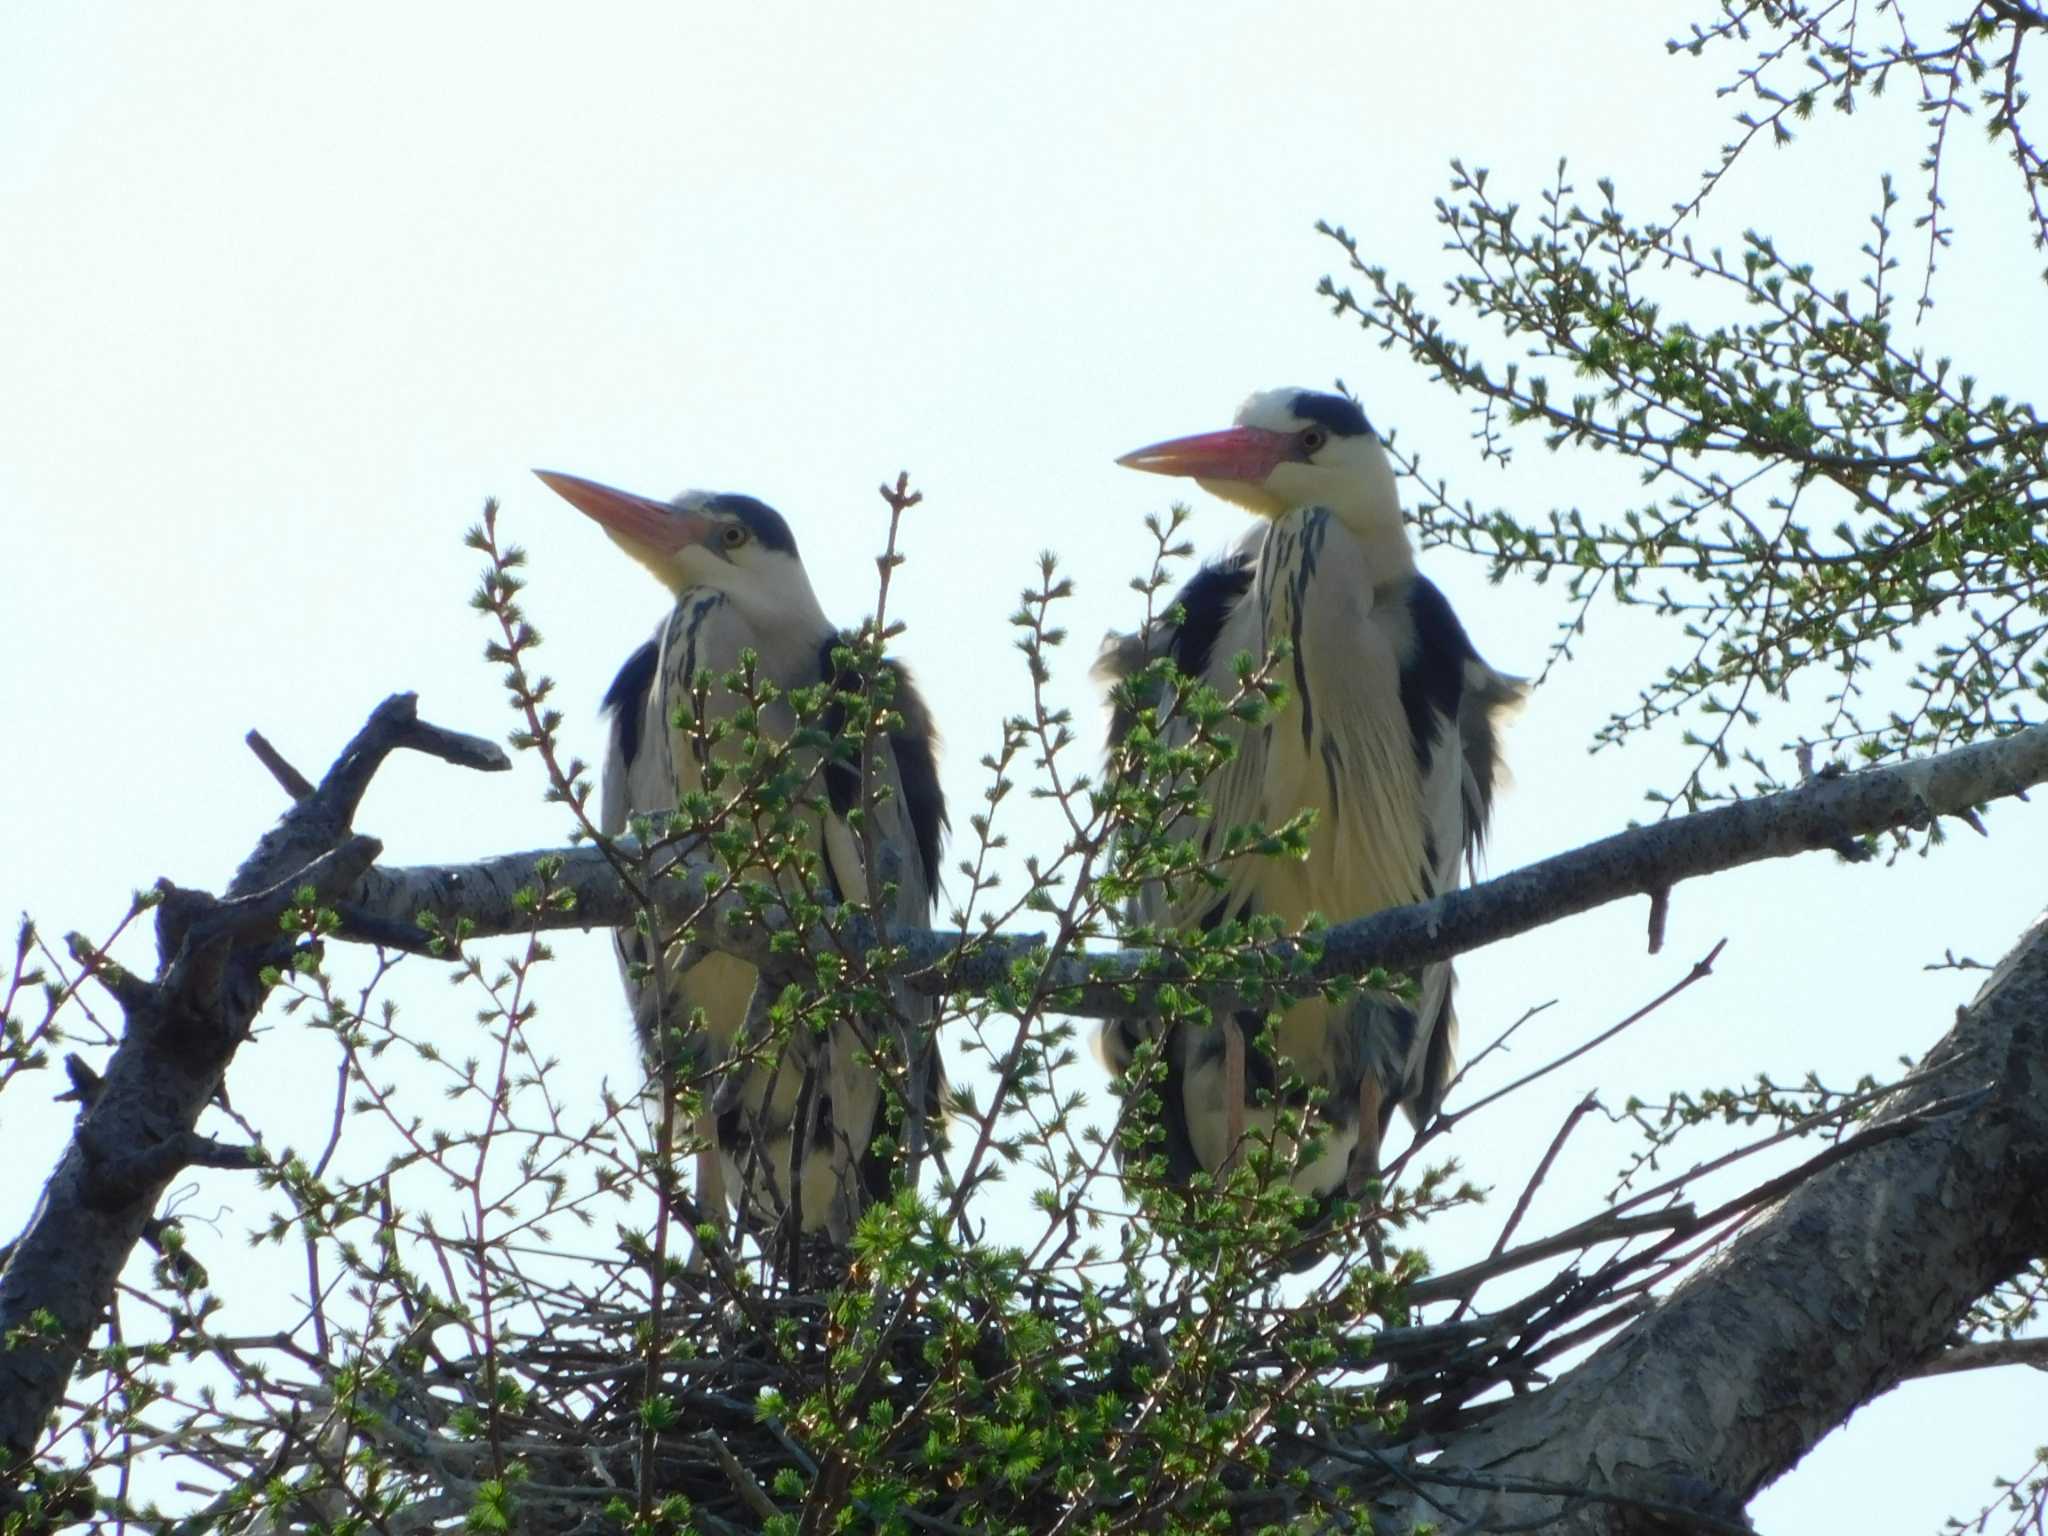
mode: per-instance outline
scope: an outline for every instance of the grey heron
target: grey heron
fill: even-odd
[[[835,680],[834,650],[845,642],[818,602],[789,526],[775,510],[749,495],[688,491],[665,503],[564,474],[535,472],[669,589],[675,604],[652,637],[628,658],[603,698],[610,725],[598,824],[610,836],[626,831],[633,817],[675,812],[682,797],[706,787],[706,756],[734,757],[733,746],[710,743],[712,722],[731,720],[744,701],[716,683],[754,652],[756,674],[784,694],[760,712],[760,737],[787,743],[797,723],[786,693]],[[740,1038],[757,978],[754,967],[735,957],[664,942],[657,967],[646,936],[629,927],[614,935],[629,1005],[649,1060],[660,1061],[664,1037],[681,1030],[697,1065],[722,1075],[695,1132],[718,1152],[698,1155],[698,1194],[709,1219],[722,1221],[729,1205],[746,1221],[773,1228],[794,1210],[797,1229],[844,1240],[861,1208],[887,1193],[890,1169],[873,1151],[885,1104],[877,1021],[841,1020],[819,1042],[800,1024],[780,1051]],[[928,927],[947,818],[936,769],[937,738],[927,708],[905,669],[890,659],[891,707],[901,724],[876,736],[871,779],[878,787],[866,809],[882,879],[866,868],[866,843],[849,822],[863,783],[859,767],[828,754],[818,759],[800,814],[833,898],[862,903],[894,882],[887,917],[898,926]],[[935,1041],[913,1044],[925,1057],[899,1080],[924,1085],[924,1103],[908,1111],[926,1118],[940,1102],[944,1079]],[[917,1035],[930,1016],[930,1004],[901,993],[896,1000]],[[733,874],[762,881],[774,873],[744,866]],[[703,1010],[702,1036],[686,1033],[697,1009]],[[698,729],[678,726],[683,712],[699,713]],[[700,711],[691,690],[708,676]]]
[[[1236,754],[1204,786],[1210,814],[1176,830],[1216,859],[1228,829],[1251,822],[1274,828],[1305,808],[1317,814],[1306,859],[1240,858],[1220,870],[1221,892],[1190,880],[1177,892],[1148,886],[1129,916],[1160,929],[1194,929],[1264,913],[1295,927],[1315,913],[1334,923],[1453,890],[1484,839],[1500,769],[1496,723],[1524,690],[1481,659],[1442,592],[1416,569],[1390,462],[1362,409],[1345,396],[1288,387],[1251,395],[1228,430],[1154,444],[1117,461],[1140,471],[1184,477],[1257,515],[1262,523],[1186,583],[1168,614],[1137,633],[1108,637],[1097,675],[1113,686],[1167,655],[1181,673],[1232,695],[1238,654],[1267,658],[1283,640],[1292,652],[1276,673],[1293,691],[1288,708],[1255,728],[1237,728]],[[1224,1169],[1250,1130],[1273,1135],[1281,1056],[1306,1087],[1322,1090],[1323,1151],[1291,1172],[1293,1187],[1324,1204],[1378,1176],[1381,1139],[1397,1105],[1419,1129],[1438,1108],[1455,1066],[1456,1030],[1450,964],[1425,967],[1409,1000],[1364,990],[1341,1002],[1302,999],[1281,1014],[1268,1051],[1252,1042],[1264,1020],[1252,1011],[1214,1028],[1171,1027],[1160,1040],[1162,1152],[1175,1182]],[[1122,1077],[1155,1025],[1126,1019],[1103,1025],[1098,1044],[1112,1072]],[[1163,704],[1168,740],[1189,729]],[[1130,724],[1119,707],[1112,739]]]

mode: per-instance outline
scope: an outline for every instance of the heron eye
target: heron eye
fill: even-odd
[[[722,528],[720,536],[723,547],[729,550],[735,550],[741,547],[748,541],[749,535],[748,531],[744,526],[735,523],[726,525]]]
[[[1311,455],[1319,451],[1327,443],[1327,432],[1319,427],[1310,427],[1303,431],[1300,439],[1303,449]]]

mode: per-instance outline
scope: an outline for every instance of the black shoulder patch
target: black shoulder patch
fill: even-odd
[[[758,542],[769,549],[793,555],[797,552],[794,536],[786,520],[771,507],[751,496],[735,493],[720,493],[709,498],[704,504],[707,510],[740,520],[749,528]]]
[[[1340,395],[1303,390],[1291,401],[1291,409],[1296,416],[1320,424],[1337,436],[1375,435],[1363,409],[1355,402]]]
[[[1419,768],[1427,773],[1440,732],[1457,729],[1466,663],[1477,654],[1459,619],[1439,589],[1425,577],[1416,576],[1408,592],[1408,604],[1414,626],[1414,649],[1401,665],[1399,690]]]
[[[1252,577],[1252,555],[1248,552],[1237,552],[1203,566],[1182,588],[1173,601],[1186,615],[1172,638],[1172,658],[1181,672],[1190,677],[1202,677],[1211,661],[1214,647],[1230,612],[1249,589]]]
[[[927,891],[936,894],[939,887],[942,841],[950,823],[939,781],[937,762],[937,735],[930,712],[904,664],[894,658],[884,658],[896,681],[893,707],[904,719],[904,729],[889,735],[905,802],[903,808],[913,832]],[[860,770],[854,763],[832,758],[823,768],[828,800],[834,812],[842,817],[854,807],[859,795]],[[818,656],[821,679],[836,681],[832,652],[845,641],[836,634],[822,642]],[[835,703],[827,708],[822,724],[836,736],[842,727],[845,712]]]
[[[905,808],[916,838],[927,890],[937,895],[942,838],[950,824],[939,779],[937,760],[937,735],[930,713],[904,664],[890,660],[897,679],[895,706],[904,719],[904,731],[890,735],[906,803]]]
[[[617,716],[622,764],[631,764],[639,749],[647,700],[658,665],[658,646],[656,640],[650,640],[634,651],[622,666],[604,695],[601,710]]]
[[[1164,617],[1155,620],[1142,637],[1135,634],[1120,638],[1116,656],[1098,665],[1098,676],[1113,683],[1127,682],[1140,668],[1140,658],[1154,659],[1162,652],[1150,649],[1164,630],[1164,652],[1184,676],[1202,676],[1228,614],[1250,587],[1252,555],[1239,551],[1204,565],[1179,589],[1170,608],[1182,609],[1185,619],[1178,625],[1169,625]],[[1113,703],[1107,743],[1112,750],[1125,738],[1133,719],[1122,703]]]
[[[855,764],[835,756],[827,758],[822,770],[829,804],[836,815],[843,817],[855,806],[859,793],[859,771]],[[844,637],[835,633],[826,637],[820,644],[818,656],[819,678],[837,690],[843,685],[835,664],[833,653],[844,641]],[[835,698],[828,703],[821,719],[822,728],[836,739],[845,725],[845,712]]]

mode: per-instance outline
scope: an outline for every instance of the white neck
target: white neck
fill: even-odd
[[[778,582],[773,590],[735,585],[725,588],[725,595],[748,623],[755,637],[754,645],[768,674],[782,684],[809,675],[816,667],[820,645],[837,630],[824,613],[806,577],[799,568],[794,581]]]
[[[1403,580],[1414,571],[1414,556],[1401,515],[1398,486],[1391,465],[1377,441],[1364,438],[1331,442],[1314,463],[1282,463],[1258,486],[1203,482],[1208,488],[1266,516],[1277,517],[1299,509],[1322,507],[1353,538],[1376,585]]]
[[[1333,518],[1357,543],[1377,587],[1412,577],[1416,567],[1413,547],[1396,508],[1390,517],[1382,510],[1334,505],[1329,508]]]

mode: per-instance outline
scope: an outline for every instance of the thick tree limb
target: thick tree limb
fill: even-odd
[[[1427,1502],[1392,1478],[1378,1531],[1401,1532],[1427,1520],[1446,1528],[1545,1528],[1561,1532],[1630,1532],[1647,1528],[1613,1497],[1698,1511],[1703,1527],[1722,1523],[1869,1399],[1930,1370],[2045,1358],[2034,1346],[1949,1346],[1975,1301],[2048,1250],[2048,918],[2028,931],[1907,1085],[1879,1112],[1865,1148],[1810,1177],[1724,1251],[1552,1387],[1513,1400],[1474,1427],[1436,1442]],[[1358,1480],[1356,1458],[1340,1455],[1314,1472],[1329,1484]],[[1590,1498],[1561,1495],[1563,1488],[1596,1490]],[[1898,1124],[1911,1129],[1886,1141],[1881,1133]]]
[[[374,839],[352,835],[349,824],[372,777],[390,751],[406,747],[479,769],[509,768],[505,755],[491,743],[428,725],[417,718],[414,695],[400,694],[381,704],[316,789],[293,805],[238,870],[223,899],[161,885],[157,917],[159,975],[149,983],[90,953],[84,958],[121,1004],[126,1022],[121,1042],[99,1075],[73,1073],[73,1095],[83,1103],[73,1136],[44,1189],[37,1209],[0,1270],[0,1339],[22,1332],[0,1355],[0,1514],[106,1309],[129,1254],[154,1223],[156,1205],[172,1178],[189,1166],[244,1168],[260,1165],[261,1151],[227,1146],[198,1135],[196,1126],[265,997],[264,969],[288,957],[291,943],[278,924],[305,886],[329,903],[361,880],[380,848]]]
[[[1460,954],[1618,899],[1667,891],[1676,882],[1767,859],[1841,847],[1845,840],[1953,816],[2048,781],[2048,725],[1915,762],[1811,781],[1797,788],[1630,830],[1439,898],[1331,927],[1313,964],[1298,941],[1284,940],[1264,947],[1275,992],[1302,995],[1330,978],[1361,975],[1375,966],[1402,971]],[[367,941],[429,913],[444,933],[462,919],[481,937],[556,928],[626,925],[638,917],[633,898],[603,850],[583,847],[507,855],[464,865],[372,869],[348,896],[345,914],[354,914]],[[1039,935],[998,935],[962,942],[957,932],[891,929],[890,940],[906,952],[898,971],[914,988],[931,994],[971,992],[1007,979],[1012,962],[1043,947]],[[1173,980],[1182,973],[1157,952],[1127,950],[1065,958],[1045,975],[1047,988],[1072,992],[1059,1011],[1085,1017],[1123,1017],[1144,1009],[1154,980]],[[774,929],[744,920],[736,895],[706,906],[709,877],[701,866],[679,865],[651,884],[667,920],[693,922],[699,942],[760,964],[770,960]],[[536,914],[515,899],[522,890],[537,888],[542,860],[559,862],[547,888],[573,894],[573,903]],[[1220,1011],[1244,1000],[1231,988],[1211,988],[1204,996]],[[870,934],[857,919],[842,915],[843,930],[857,945]]]

